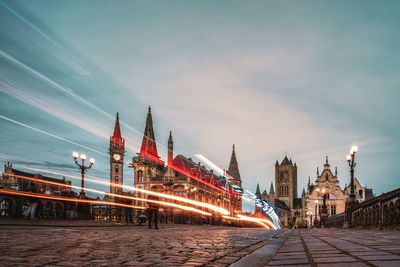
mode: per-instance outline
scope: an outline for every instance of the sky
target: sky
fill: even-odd
[[[116,112],[120,114],[122,134],[128,145],[125,160],[127,164],[140,148],[148,105],[152,107],[155,135],[161,157],[166,160],[168,134],[172,131],[175,153],[195,159],[194,154],[201,154],[223,169],[227,169],[234,143],[244,188],[254,192],[258,182],[262,190],[267,189],[274,180],[275,160],[282,161],[286,153],[298,165],[298,193],[305,189],[309,175],[314,182],[317,167],[322,168],[327,155],[332,169],[336,166],[341,187],[349,183],[349,169],[345,157],[353,144],[359,145],[355,175],[362,184],[372,188],[377,195],[400,187],[398,168],[400,157],[400,87],[400,17],[400,2],[396,1],[102,1],[42,1],[0,1],[0,162],[13,161],[14,168],[56,177],[66,173],[74,185],[79,186],[79,180],[70,177],[80,174],[71,157],[72,150],[96,159],[96,164],[87,175],[109,180],[108,136],[112,135]],[[125,164],[124,183],[133,185],[133,171]],[[87,187],[109,189],[88,182]]]

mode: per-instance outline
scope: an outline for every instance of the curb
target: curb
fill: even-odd
[[[276,252],[282,245],[285,242],[292,231],[293,230],[289,230],[280,237],[276,239],[264,246],[260,248],[236,262],[229,266],[234,267],[246,267],[250,266],[255,267],[265,267],[275,254]]]

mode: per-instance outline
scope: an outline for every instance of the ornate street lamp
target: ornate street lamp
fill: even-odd
[[[356,154],[358,150],[358,146],[354,145],[351,149],[349,154],[346,158],[350,167],[350,180],[351,178],[350,185],[350,191],[349,198],[346,203],[346,209],[345,214],[346,214],[345,218],[346,220],[344,226],[345,227],[351,227],[351,219],[352,207],[356,205],[359,202],[355,199],[354,184],[354,169],[356,165],[355,160],[355,154]]]
[[[350,179],[351,177],[350,186],[350,193],[349,197],[353,200],[355,199],[354,184],[354,169],[356,165],[355,160],[354,162],[356,152],[358,151],[358,146],[353,145],[350,151],[350,153],[346,158],[349,164],[350,168]]]
[[[85,198],[84,185],[84,175],[86,170],[91,168],[95,162],[95,161],[92,157],[89,162],[90,164],[89,166],[85,166],[84,162],[86,159],[86,155],[84,154],[79,155],[77,152],[73,152],[72,155],[77,166],[80,168],[81,172],[81,178],[82,176],[81,183],[81,191],[79,197],[81,198]],[[79,156],[80,158],[82,163],[80,165],[77,160]]]

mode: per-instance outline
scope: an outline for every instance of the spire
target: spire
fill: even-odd
[[[276,160],[275,166],[279,166],[278,160]]]
[[[337,167],[335,167],[335,177],[337,177]]]
[[[152,118],[151,111],[151,107],[149,106],[146,120],[146,124],[140,152],[140,154],[146,154],[159,158],[157,151],[156,143],[154,134]]]
[[[116,138],[122,139],[121,134],[119,120],[119,114],[117,111],[116,119],[115,123],[113,136]]]
[[[233,143],[232,153],[230,162],[228,170],[228,173],[237,180],[241,180],[240,174],[238,166],[238,164],[235,151],[235,146]]]
[[[269,194],[272,195],[270,194],[275,194],[274,191],[273,183],[271,181],[271,184]]]
[[[328,156],[326,156],[326,163],[324,164],[324,168],[325,170],[330,169],[330,166],[328,162]]]
[[[119,118],[119,113],[117,112],[115,124],[114,129],[113,136],[110,137],[110,149],[113,148],[119,147],[120,148],[124,148],[124,139],[122,139],[120,127]]]
[[[257,183],[256,193],[255,194],[257,198],[257,199],[261,199],[261,195],[259,185],[259,183]]]
[[[173,157],[173,145],[172,134],[171,130],[169,134],[168,145],[168,164],[172,163]]]
[[[305,196],[306,195],[305,190],[303,187],[302,196]]]
[[[319,175],[319,168],[317,166],[317,178]]]

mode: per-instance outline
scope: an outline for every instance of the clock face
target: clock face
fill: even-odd
[[[115,160],[120,160],[121,158],[122,157],[118,154],[114,154],[113,157]]]

